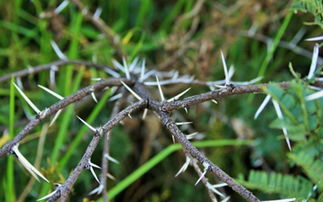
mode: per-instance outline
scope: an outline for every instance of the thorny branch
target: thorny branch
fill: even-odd
[[[0,157],[6,154],[12,153],[13,148],[28,134],[37,126],[43,122],[47,118],[71,104],[76,102],[95,91],[101,91],[110,86],[120,86],[121,84],[131,90],[130,85],[133,89],[135,95],[140,101],[135,103],[118,113],[112,116],[107,123],[96,131],[81,160],[63,185],[58,186],[50,197],[50,201],[54,201],[60,198],[62,201],[66,201],[71,190],[81,172],[90,166],[89,162],[92,154],[103,136],[109,133],[113,127],[132,112],[141,109],[147,108],[153,111],[170,133],[183,147],[184,151],[198,161],[206,170],[216,175],[219,179],[225,183],[244,198],[249,201],[259,201],[259,199],[248,190],[234,181],[233,179],[222,170],[211,162],[208,158],[190,143],[187,138],[179,129],[176,124],[169,115],[171,111],[187,107],[211,100],[220,99],[229,96],[248,93],[261,93],[266,88],[267,84],[249,85],[227,85],[223,86],[219,89],[185,98],[185,99],[166,102],[167,101],[158,102],[152,98],[150,94],[146,89],[144,79],[141,77],[138,82],[135,75],[131,75],[131,78],[124,79],[118,78],[103,80],[95,84],[88,86],[65,98],[42,111],[35,116],[15,138],[0,148]],[[105,70],[105,66],[85,62],[64,60],[32,68],[38,72],[48,69],[53,65],[78,64],[94,67]],[[24,76],[30,74],[36,73],[35,71],[25,70],[11,74],[15,76]],[[210,82],[194,81],[189,84],[210,86]],[[287,88],[289,84],[288,82],[276,83],[283,88]],[[8,80],[12,75],[7,75],[0,78],[0,82]],[[323,81],[317,81],[311,84],[319,87],[323,85]],[[103,161],[103,171],[102,176],[105,176],[107,169]],[[106,181],[101,179],[101,185],[105,189]],[[179,79],[176,83],[176,78],[174,84],[184,83]],[[118,103],[113,113],[118,112]],[[156,72],[156,75],[163,75]],[[159,90],[161,91],[160,85]]]

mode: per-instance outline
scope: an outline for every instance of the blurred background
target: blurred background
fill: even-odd
[[[206,81],[223,80],[224,76],[220,55],[220,50],[224,52],[228,66],[234,65],[235,72],[232,81],[246,81],[261,77],[263,82],[272,82],[286,81],[293,79],[288,67],[291,62],[295,71],[304,77],[309,71],[314,43],[305,41],[306,38],[322,35],[323,18],[321,1],[288,1],[270,0],[266,1],[248,0],[229,1],[195,0],[127,0],[109,1],[103,0],[81,1],[77,6],[73,2],[53,0],[43,1],[33,0],[0,1],[0,76],[33,66],[49,63],[59,59],[51,45],[51,41],[55,41],[68,59],[79,59],[112,66],[112,58],[121,61],[123,56],[129,63],[137,57],[146,59],[147,69],[156,69],[162,71],[178,71],[180,75],[190,75],[199,80]],[[247,186],[260,198],[264,200],[293,197],[287,193],[280,193],[279,189],[263,190],[246,180],[251,170],[274,172],[299,176],[307,180],[306,189],[312,188],[311,179],[287,157],[288,150],[281,130],[268,126],[277,117],[272,106],[267,108],[256,121],[252,118],[265,95],[240,95],[220,100],[218,104],[206,103],[191,107],[187,113],[183,110],[176,114],[177,120],[192,121],[192,125],[181,127],[182,131],[187,134],[198,131],[203,140],[220,141],[231,139],[226,146],[212,146],[200,148],[211,160],[231,176]],[[68,107],[53,126],[44,132],[44,123],[27,136],[20,145],[20,150],[31,163],[38,162],[41,172],[52,182],[63,183],[82,156],[92,135],[75,117],[76,113],[85,119],[91,116],[93,126],[103,125],[109,119],[113,102],[104,102],[100,107],[91,101],[85,101]],[[140,112],[112,131],[111,156],[119,160],[120,164],[110,164],[110,173],[116,177],[115,181],[107,180],[110,191],[140,166],[147,166],[146,162],[172,144],[172,139],[153,114],[148,112],[148,119],[142,120]],[[114,197],[113,201],[210,201],[206,188],[201,184],[194,186],[198,177],[193,168],[175,178],[174,176],[185,161],[185,154],[179,150],[161,159],[157,166],[140,175],[139,179],[117,193]],[[35,182],[19,163],[12,158],[0,158],[0,201],[32,201],[49,193],[55,187],[44,182]],[[0,147],[23,128],[34,113],[18,94],[12,107],[9,102],[10,82],[0,83]],[[56,84],[52,84],[51,88],[63,96],[69,95],[82,87],[95,83],[91,78],[110,78],[105,72],[77,65],[69,65],[56,71]],[[48,86],[49,72],[41,73],[21,79],[26,94],[42,109],[56,102],[56,98],[50,96],[37,88],[37,84]],[[72,190],[71,201],[95,201],[101,197],[87,194],[98,185],[89,172],[83,171]],[[166,96],[170,97],[190,86],[185,84],[163,87]],[[101,143],[92,157],[92,162],[100,165],[103,145]],[[221,192],[231,196],[231,201],[243,200],[229,188],[222,188]],[[209,91],[206,87],[193,86],[187,96]],[[84,8],[100,17],[103,23],[88,18]],[[47,133],[45,141],[41,143],[38,140],[42,133]],[[209,173],[209,179],[216,182],[216,178]],[[313,200],[318,199],[317,193],[313,193]],[[102,99],[109,99],[104,95],[97,95]],[[9,115],[13,111],[14,115],[10,122]],[[320,57],[317,64],[322,65],[323,61]],[[152,93],[157,92],[156,88],[152,86]],[[9,131],[10,123],[13,127]]]

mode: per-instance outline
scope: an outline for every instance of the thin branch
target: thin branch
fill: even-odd
[[[80,65],[84,66],[91,67],[95,68],[99,70],[107,71],[107,69],[110,69],[111,71],[111,68],[104,65],[90,62],[78,60],[58,60],[47,64],[35,66],[33,67],[29,67],[25,69],[12,73],[5,75],[0,77],[0,83],[2,82],[9,81],[13,75],[13,77],[24,77],[30,75],[31,75],[44,71],[52,69],[54,67],[59,67],[70,64],[76,65]]]
[[[83,170],[86,168],[89,161],[100,140],[103,136],[103,134],[107,133],[116,125],[121,121],[128,116],[128,114],[135,111],[143,108],[147,105],[147,101],[140,101],[131,105],[114,116],[103,126],[102,127],[102,133],[98,133],[93,137],[86,150],[82,158],[78,164],[74,169],[70,175],[65,182],[65,183],[58,187],[56,191],[58,194],[52,196],[48,201],[55,201],[60,198],[62,202],[63,201],[67,201],[68,196],[74,184]]]
[[[86,87],[67,97],[60,101],[59,101],[47,108],[41,116],[36,115],[25,127],[18,135],[16,135],[14,139],[6,144],[2,147],[0,149],[0,157],[1,157],[11,151],[11,148],[18,143],[29,133],[44,120],[54,114],[61,109],[63,109],[70,104],[80,100],[89,94],[94,91],[102,90],[104,88],[108,86],[117,86],[121,85],[120,81],[123,81],[120,79],[107,79],[109,80],[104,80],[94,84]],[[122,80],[125,82],[129,84],[132,82],[128,80]]]

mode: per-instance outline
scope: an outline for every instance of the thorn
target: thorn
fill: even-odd
[[[167,102],[171,102],[172,101],[177,100],[183,95],[188,92],[191,88],[189,88],[185,90],[172,98],[167,100]]]
[[[260,114],[264,109],[268,103],[270,101],[271,97],[270,95],[267,95],[264,100],[261,104],[257,111],[256,112],[254,116],[254,119],[257,119]]]
[[[148,110],[149,109],[145,108],[143,113],[142,120],[144,120],[146,118]]]
[[[108,173],[106,173],[106,175],[109,179],[114,180],[115,180],[115,178],[112,174]]]
[[[93,13],[93,18],[98,19],[100,16],[102,12],[102,7],[101,9],[100,7],[96,9],[94,15]]]
[[[316,68],[317,66],[317,61],[319,53],[319,44],[316,43],[313,50],[312,60],[308,76],[307,77],[308,80],[312,79],[314,77]]]
[[[204,179],[204,177],[206,174],[210,166],[208,163],[204,162],[203,164],[204,168],[204,170],[202,174],[195,184],[195,186],[200,182],[203,177]]]
[[[176,173],[175,177],[176,177],[182,173],[184,173],[188,167],[190,163],[191,160],[187,155],[186,158],[185,162],[178,172]]]
[[[323,35],[321,36],[319,36],[306,39],[306,41],[319,41],[323,40]]]
[[[98,102],[98,101],[96,97],[94,92],[91,92],[91,95],[93,99],[97,104]]]
[[[38,84],[37,86],[42,89],[46,91],[47,92],[60,100],[63,100],[64,98],[64,97],[51,90],[50,89]]]
[[[296,198],[289,198],[285,199],[274,200],[262,201],[263,202],[291,202],[296,200]]]
[[[193,133],[192,133],[188,135],[186,135],[187,140],[194,139],[194,138],[198,133],[199,132],[195,132]]]
[[[155,75],[158,87],[159,92],[161,99],[161,101],[162,103],[165,99],[164,95],[162,91],[161,84],[160,86],[159,80],[157,75]]]
[[[128,113],[128,116],[131,120],[132,118],[132,117],[130,113]]]
[[[67,58],[59,48],[55,41],[51,41],[51,43],[50,41],[51,45],[55,52],[58,57],[63,60],[67,60]]]
[[[323,97],[323,90],[319,91],[310,95],[306,96],[305,99],[307,101],[309,101],[317,99]]]
[[[115,67],[123,72],[125,72],[125,69],[124,68],[117,60],[113,59],[112,62]]]
[[[17,84],[21,90],[22,88],[23,90],[23,86],[22,82],[21,77],[17,77],[16,80]]]
[[[47,195],[46,195],[43,197],[39,199],[37,199],[37,201],[41,201],[47,199],[48,199],[54,195],[54,193],[55,195],[58,189],[57,187],[55,190]]]
[[[92,174],[96,181],[100,184],[100,182],[96,174],[95,173],[93,168],[96,168],[101,169],[99,166],[91,162],[90,159],[88,160],[89,168]]]
[[[110,101],[114,101],[122,97],[122,93],[120,93],[118,94],[113,96],[108,100]]]
[[[103,190],[103,188],[104,188],[102,184],[100,184],[97,188],[93,189],[89,194],[90,195],[95,195],[93,194],[97,195],[101,194]]]
[[[66,8],[69,3],[67,0],[64,0],[54,11],[55,14],[59,14],[60,12]]]
[[[233,76],[235,72],[234,65],[230,65],[229,72],[228,71],[229,82]]]
[[[133,95],[139,100],[142,101],[143,99],[136,93],[126,84],[122,81],[120,79],[120,81],[129,92]]]
[[[38,175],[40,177],[48,183],[50,182],[29,162],[20,152],[18,148],[19,144],[17,144],[12,147],[12,151],[13,151],[18,160],[33,177],[38,181],[39,181]]]
[[[283,120],[283,115],[279,105],[277,101],[276,100],[272,100],[275,110],[277,115],[280,120]],[[291,146],[290,141],[288,135],[288,133],[286,127],[284,127],[282,128],[285,139],[289,149],[291,152]]]
[[[225,76],[225,85],[228,85],[230,82],[230,80],[228,72],[226,63],[225,58],[222,51],[221,52],[221,57],[223,65]]]
[[[130,65],[129,67],[129,71],[132,72],[133,72],[135,68],[137,65],[139,58],[138,57],[134,58],[134,59]]]
[[[211,100],[211,101],[216,104],[218,104],[218,102],[214,99]]]
[[[220,202],[228,202],[230,200],[230,196],[229,196],[225,198]]]
[[[124,57],[122,60],[123,60],[123,65],[125,72],[127,80],[128,79],[130,79],[130,75],[128,66],[126,61]]]
[[[215,187],[218,185],[213,185],[208,182],[207,183],[206,185],[208,189],[216,194],[217,194],[222,197],[223,197],[224,199],[225,195],[221,193],[221,192],[216,189],[216,188],[220,187],[224,187],[222,186]],[[226,185],[224,185],[224,186],[228,185],[225,183],[221,183]]]
[[[175,138],[174,134],[173,136],[172,134],[172,140],[174,145],[176,143]]]
[[[176,125],[187,125],[193,123],[191,122],[177,122]]]
[[[76,117],[91,130],[96,133],[97,131],[98,130],[89,124],[84,120],[78,116]]]
[[[188,114],[188,110],[185,106],[184,109],[186,113],[187,114]]]
[[[54,65],[52,67],[51,65],[50,72],[50,76],[49,74],[50,78],[50,82],[49,86],[53,88],[56,86],[55,71],[59,70],[58,69],[58,67]]]
[[[103,156],[106,158],[110,161],[115,163],[118,164],[119,164],[119,161],[112,157],[108,154],[107,153]]]
[[[105,67],[104,70],[105,72],[109,74],[113,77],[116,78],[120,78],[120,74],[109,68]]]
[[[57,119],[60,114],[61,114],[62,110],[58,110],[55,114],[51,122],[50,121],[49,127],[51,127]]]
[[[42,113],[41,112],[41,110],[38,110],[40,109],[33,104],[33,103],[24,93],[14,82],[13,84],[14,86],[22,96],[24,99],[34,111],[38,114]]]
[[[140,77],[139,81],[142,82],[144,77],[145,71],[145,59],[142,60],[141,70]]]

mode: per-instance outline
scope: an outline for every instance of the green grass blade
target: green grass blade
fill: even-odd
[[[14,173],[14,156],[12,155],[10,155],[7,161],[6,184],[5,191],[6,202],[7,201],[15,201],[16,195],[15,197],[15,192]],[[9,122],[9,139],[13,139],[14,135],[14,131],[15,113],[15,89],[13,84],[14,80],[14,77],[11,78],[10,89],[10,101]]]

